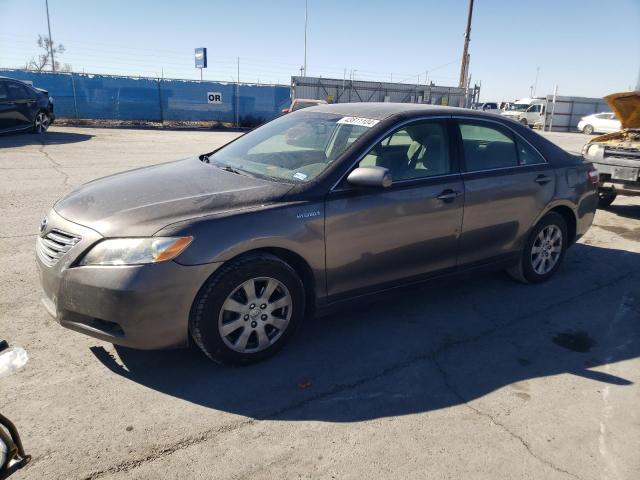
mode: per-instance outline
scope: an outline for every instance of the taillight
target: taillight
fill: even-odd
[[[599,181],[599,175],[597,170],[596,169],[592,169],[587,172],[587,175],[588,179],[594,188],[597,188]]]

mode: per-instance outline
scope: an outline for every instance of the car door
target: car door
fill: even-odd
[[[327,285],[329,298],[333,299],[347,292],[363,291],[385,285],[393,285],[406,279],[430,274],[455,267],[463,209],[463,184],[458,169],[458,158],[451,149],[451,120],[440,118],[414,121],[399,127],[373,146],[353,167],[378,165],[389,169],[393,179],[392,186],[385,188],[380,187],[356,188],[347,184],[345,176],[327,196],[325,230]]]
[[[519,250],[532,224],[553,197],[555,190],[555,176],[552,168],[535,148],[509,128],[497,122],[481,119],[459,118],[457,131],[463,154],[463,177],[465,192],[464,217],[458,259],[458,265],[478,264],[502,257],[507,258]]]
[[[18,122],[19,124],[18,117],[17,106],[14,100],[10,98],[7,90],[6,81],[0,80],[0,130],[9,130],[17,128]]]
[[[25,128],[30,126],[33,120],[33,115],[31,111],[35,99],[24,85],[13,81],[7,81],[6,84],[9,97],[14,103],[15,107],[16,126],[19,127]]]

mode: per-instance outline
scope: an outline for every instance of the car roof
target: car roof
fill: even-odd
[[[464,114],[485,115],[489,118],[495,118],[495,116],[488,114],[482,114],[477,111],[472,111],[462,108],[423,104],[381,102],[363,102],[359,103],[346,103],[319,105],[305,109],[308,112],[312,111],[317,112],[338,114],[345,116],[354,116],[382,120],[400,114],[409,117],[415,116]]]

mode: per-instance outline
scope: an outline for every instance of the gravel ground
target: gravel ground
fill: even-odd
[[[54,127],[44,137],[29,134],[0,137],[0,198],[3,204],[0,231],[0,336],[29,350],[30,362],[20,373],[0,381],[0,410],[16,422],[34,461],[13,477],[28,479],[99,478],[215,478],[219,479],[328,478],[620,479],[640,479],[640,199],[620,196],[609,211],[599,211],[590,232],[569,251],[562,269],[551,282],[533,287],[514,283],[501,273],[451,280],[434,287],[414,289],[311,321],[280,356],[246,369],[214,366],[195,350],[139,352],[118,347],[60,328],[39,303],[40,291],[33,259],[38,223],[55,200],[82,183],[107,174],[207,151],[232,139],[235,133]],[[554,133],[548,136],[566,149],[579,152],[586,136]]]

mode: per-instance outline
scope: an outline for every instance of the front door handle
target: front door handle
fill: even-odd
[[[541,174],[536,177],[535,182],[541,185],[543,185],[551,181],[551,177]]]
[[[446,189],[439,195],[436,198],[443,201],[448,203],[452,202],[455,198],[459,196],[461,192],[450,189]]]

